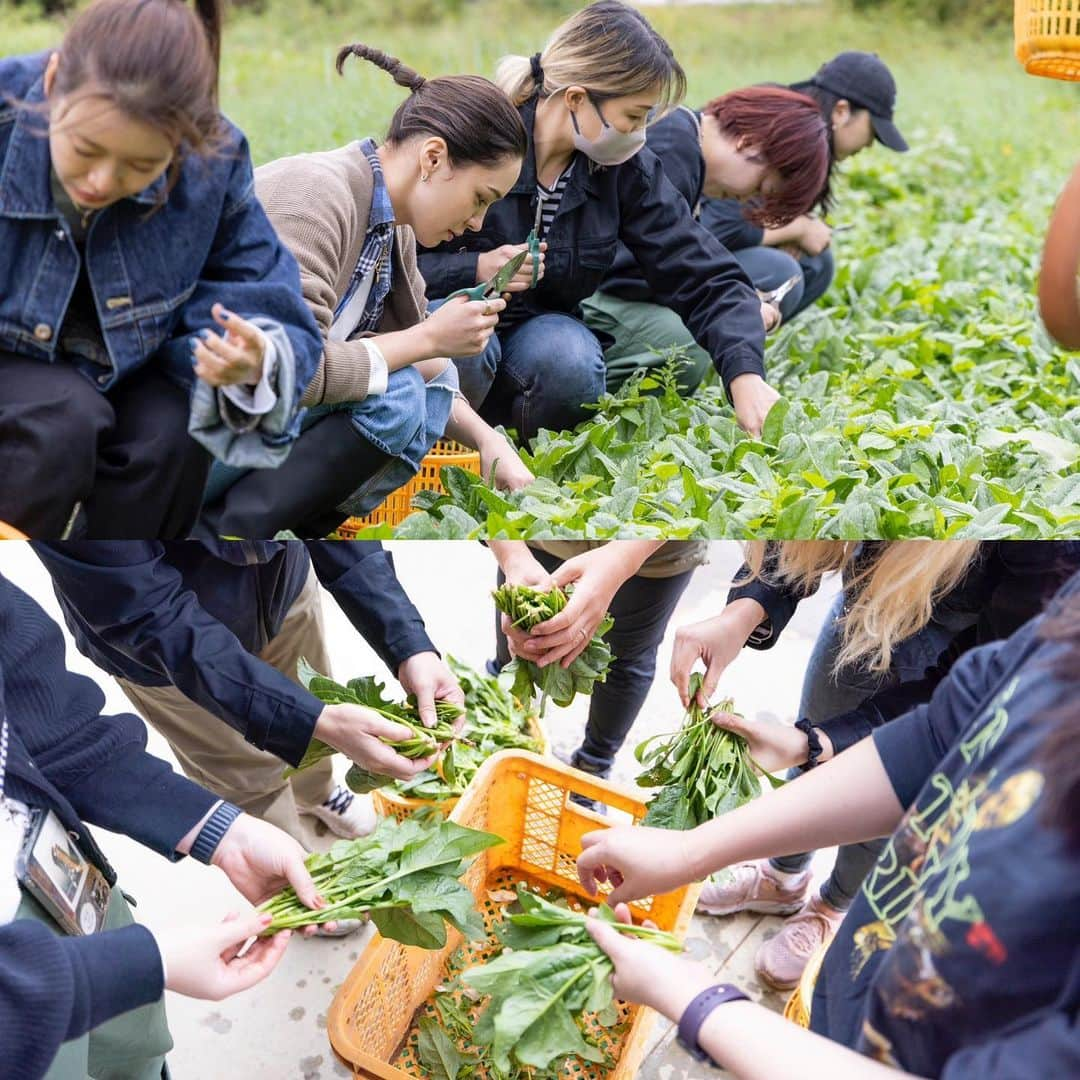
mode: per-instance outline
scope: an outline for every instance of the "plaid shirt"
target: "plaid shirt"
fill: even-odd
[[[376,331],[383,315],[384,305],[392,284],[392,262],[391,257],[394,234],[394,212],[385,183],[375,141],[369,138],[361,141],[359,145],[371,165],[374,180],[372,204],[367,233],[361,253],[347,289],[335,311],[335,317],[340,315],[366,276],[374,268],[375,274],[363,314],[350,336]]]

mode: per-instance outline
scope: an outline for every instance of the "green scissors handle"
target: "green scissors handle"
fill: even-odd
[[[527,238],[528,252],[532,259],[531,270],[532,274],[531,287],[536,288],[538,282],[540,263],[540,242],[535,225]]]

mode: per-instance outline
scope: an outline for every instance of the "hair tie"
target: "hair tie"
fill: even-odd
[[[530,59],[530,66],[532,76],[537,85],[542,87],[544,80],[544,74],[541,62],[541,53],[537,51]]]

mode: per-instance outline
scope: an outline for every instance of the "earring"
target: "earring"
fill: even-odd
[[[422,173],[421,177],[421,181],[424,182],[428,182],[430,176],[426,173]]]

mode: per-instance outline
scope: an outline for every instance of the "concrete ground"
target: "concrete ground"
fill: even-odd
[[[211,1003],[169,995],[170,1026],[177,1046],[169,1062],[176,1080],[231,1080],[255,1076],[267,1080],[323,1080],[350,1075],[333,1056],[326,1034],[326,1014],[336,987],[344,980],[367,937],[359,935],[344,939],[294,940],[278,970],[261,986],[223,1003]],[[494,583],[494,559],[483,546],[468,542],[390,544],[402,582],[423,615],[436,646],[479,668],[492,650],[492,613],[485,594]],[[220,872],[187,859],[173,866],[123,836],[101,835],[100,839],[124,886],[138,900],[137,917],[151,928],[218,918],[245,905]],[[778,644],[768,652],[745,651],[720,684],[744,714],[794,719],[804,666],[836,585],[828,582],[817,596],[805,602]],[[682,709],[666,675],[675,628],[718,612],[739,558],[738,544],[713,542],[708,565],[700,569],[676,611],[660,651],[658,675],[635,729],[617,764],[616,778],[631,783],[635,774],[632,747],[645,736],[677,727]],[[764,994],[753,976],[753,957],[759,943],[777,930],[779,918],[742,915],[723,919],[695,918],[686,946],[691,954],[774,1009],[783,1007],[780,995]],[[324,596],[324,613],[335,674],[339,677],[386,670],[329,597]],[[675,1044],[670,1024],[657,1020],[648,1055],[638,1075],[645,1080],[695,1080],[718,1075],[693,1061]],[[0,572],[30,593],[54,618],[60,614],[46,574],[26,543],[0,543]],[[581,700],[565,711],[550,707],[546,722],[556,749],[573,749],[582,728],[588,702]],[[129,704],[116,685],[76,651],[69,638],[68,666],[94,679],[105,693],[108,711],[129,711]],[[173,761],[166,743],[151,730],[150,751]],[[827,872],[831,853],[821,854],[815,870]]]

